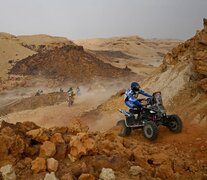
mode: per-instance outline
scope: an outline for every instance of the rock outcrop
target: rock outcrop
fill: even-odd
[[[11,69],[10,74],[24,75],[43,76],[48,78],[57,79],[61,81],[69,80],[75,82],[90,82],[95,78],[99,78],[103,79],[112,78],[123,77],[131,75],[136,75],[127,69],[121,69],[113,66],[107,63],[105,63],[92,54],[89,53],[83,50],[83,47],[79,46],[68,45],[50,51],[42,52],[26,58],[16,63],[14,67]]]
[[[161,66],[163,70],[166,70],[167,66],[174,65],[180,62],[185,61],[191,61],[193,64],[193,70],[195,74],[191,78],[190,80],[196,80],[197,84],[205,91],[207,91],[207,18],[203,20],[204,27],[205,28],[200,31],[198,31],[194,37],[181,44],[174,48],[173,48],[172,52],[169,52],[165,57],[162,66]]]

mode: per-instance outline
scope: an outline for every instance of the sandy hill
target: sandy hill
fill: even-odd
[[[35,76],[39,75],[44,77],[57,79],[64,80],[70,80],[73,82],[88,82],[98,78],[102,79],[124,77],[129,76],[134,74],[130,72],[130,70],[126,68],[124,69],[116,68],[109,64],[103,62],[97,58],[93,55],[88,53],[83,50],[83,47],[79,46],[70,45],[66,45],[61,48],[57,48],[53,50],[42,52],[26,58],[16,63],[14,67],[11,69],[10,74],[29,75],[35,75]]]
[[[158,66],[164,55],[171,49],[181,42],[180,40],[172,40],[150,39],[144,39],[140,37],[136,36],[132,36],[128,37],[124,37],[104,38],[96,39],[80,40],[74,41],[76,44],[81,45],[88,49],[92,50],[103,55],[109,56],[111,53],[112,57],[119,59],[127,59],[136,60],[139,62],[144,64]]]
[[[84,45],[84,48],[93,49],[85,51],[98,59],[99,59],[106,63],[108,63],[120,69],[129,68],[140,76],[145,77],[149,75],[154,69],[154,67],[148,64],[153,64],[155,61],[156,67],[160,62],[167,50],[179,42],[180,41],[166,40],[159,40],[155,39],[151,40],[145,40],[141,38],[135,36],[133,37],[125,37],[106,39],[101,39],[82,41],[75,41],[78,43]],[[6,33],[0,33],[0,82],[1,84],[0,89],[11,89],[15,86],[21,86],[26,83],[23,77],[8,77],[8,73],[15,63],[21,60],[38,53],[43,53],[47,54],[47,52],[64,46],[75,46],[75,44],[71,41],[66,38],[61,37],[57,37],[40,34],[41,35],[20,36],[16,36]]]
[[[164,58],[163,62],[159,68],[149,77],[142,83],[142,87],[145,91],[150,92],[161,91],[165,106],[167,107],[169,113],[177,113],[184,119],[182,120],[203,124],[207,123],[207,82],[207,63],[206,59],[207,55],[207,20],[204,19],[204,29],[196,33],[196,35],[192,38],[172,49]],[[85,119],[90,121],[90,123],[92,119],[99,119],[95,125],[95,128],[102,129],[106,124],[106,129],[110,126],[110,122],[115,124],[115,119],[121,118],[117,110],[120,108],[128,108],[124,105],[122,93],[118,93],[118,94],[100,106],[95,110],[85,115]]]
[[[1,78],[5,78],[7,77],[8,69],[12,67],[11,66],[12,61],[16,61],[24,58],[30,55],[36,54],[35,53],[35,51],[33,51],[21,45],[21,43],[18,38],[12,35],[4,33],[0,33],[0,76]]]
[[[74,45],[74,43],[66,38],[62,37],[48,36],[50,35],[38,34],[40,35],[35,35],[25,36],[27,35],[22,36],[18,36],[18,38],[22,43],[22,45],[27,47],[28,48],[36,51],[49,50],[54,48],[61,47],[65,45]]]
[[[4,79],[7,78],[7,74],[9,69],[13,66],[14,62],[16,62],[27,57],[32,55],[40,51],[52,49],[56,47],[61,47],[65,45],[70,45],[75,44],[65,38],[59,37],[54,37],[46,35],[41,35],[21,36],[16,36],[6,33],[0,33],[0,77]]]

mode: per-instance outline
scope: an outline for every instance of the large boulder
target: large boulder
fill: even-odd
[[[45,141],[43,144],[43,145],[40,146],[40,157],[45,157],[43,158],[49,157],[53,157],[55,155],[56,151],[56,145],[53,143],[49,141]]]
[[[49,158],[48,160],[47,158],[47,168],[49,172],[53,172],[51,171],[56,172],[58,168],[58,161],[53,158]]]
[[[115,175],[113,170],[109,168],[103,168],[99,176],[99,179],[102,180],[115,180]]]
[[[32,168],[31,168],[35,174],[36,173],[47,171],[46,170],[46,160],[44,158],[38,157],[33,161],[31,162],[32,166]]]
[[[43,142],[49,140],[49,134],[47,130],[43,128],[38,128],[40,129],[36,129],[28,131],[29,132],[25,133],[33,139],[39,142]]]

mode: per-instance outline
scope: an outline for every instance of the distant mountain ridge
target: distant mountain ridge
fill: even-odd
[[[97,51],[111,51],[116,51],[124,53],[124,54],[132,57],[140,62],[144,64],[149,64],[153,65],[158,66],[162,60],[163,56],[170,50],[182,41],[181,40],[177,40],[147,39],[142,38],[138,36],[130,36],[128,37],[122,37],[104,38],[90,39],[82,40],[78,40],[74,41],[76,44],[81,45],[85,48],[90,50]]]

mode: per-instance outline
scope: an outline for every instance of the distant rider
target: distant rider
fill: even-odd
[[[80,96],[80,90],[79,86],[77,86],[76,91],[76,95],[79,96]]]
[[[35,96],[41,96],[39,95],[43,94],[43,90],[38,90],[35,94]]]
[[[68,98],[67,99],[68,105],[69,107],[73,105],[74,101],[75,92],[74,94],[73,89],[71,86],[67,92]]]
[[[139,94],[141,94],[147,97],[151,97],[153,96],[149,94],[140,89],[140,87],[139,83],[135,82],[132,82],[131,85],[131,89],[128,89],[125,93],[125,104],[131,109],[137,108],[141,109],[142,105],[142,103],[138,100],[140,99],[137,99]]]
[[[72,87],[71,86],[67,92],[68,96],[68,97],[72,97],[73,99],[74,95],[75,95]]]

